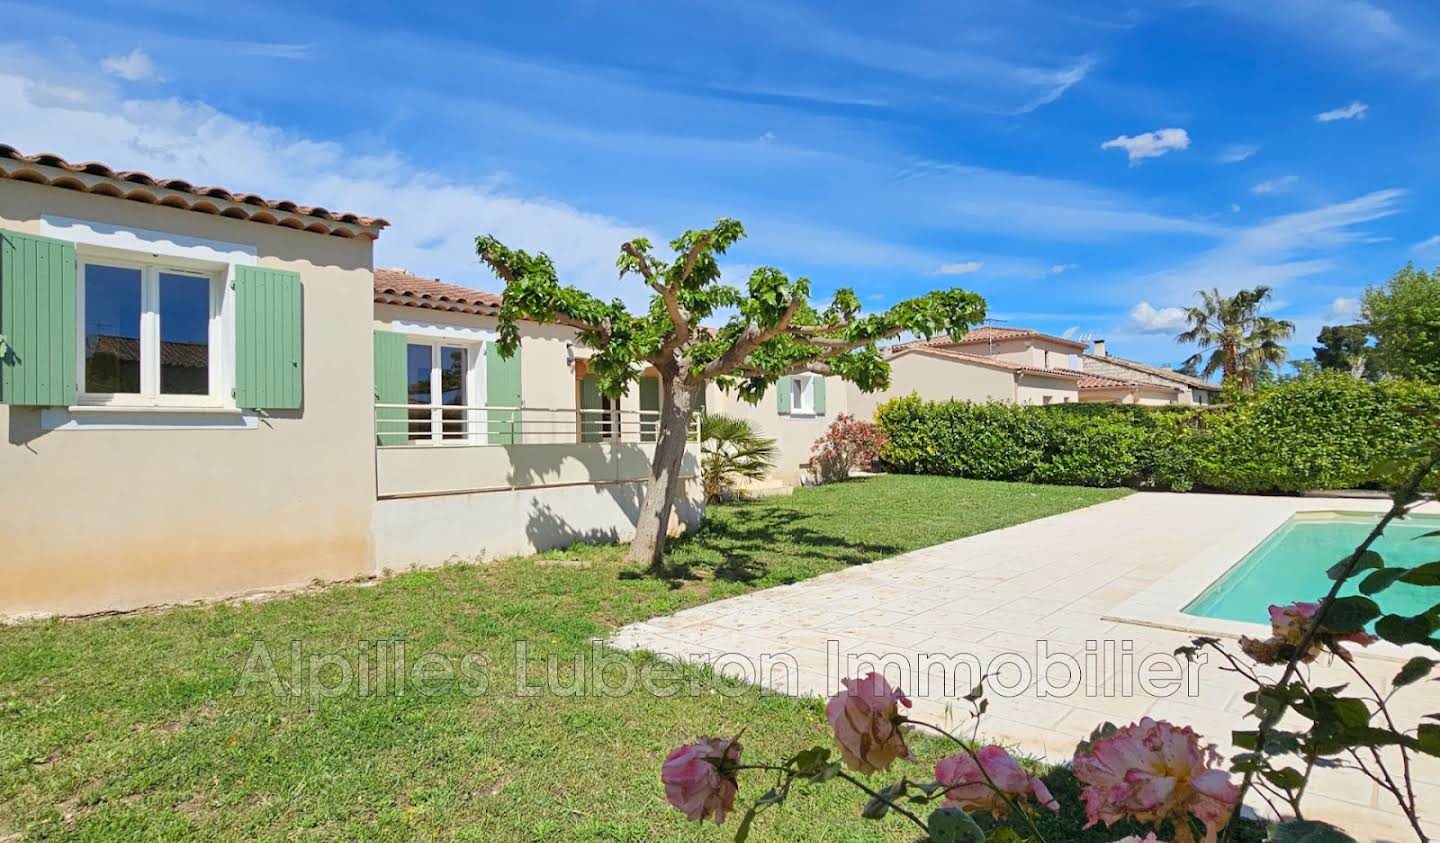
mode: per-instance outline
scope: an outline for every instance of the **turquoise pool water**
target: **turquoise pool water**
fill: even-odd
[[[1332,585],[1325,571],[1352,552],[1378,521],[1379,515],[1335,512],[1297,513],[1182,610],[1196,616],[1268,624],[1268,606],[1303,601],[1317,602]],[[1440,516],[1424,515],[1393,522],[1374,546],[1389,566],[1412,566],[1440,560],[1440,537],[1420,538],[1425,533],[1440,529]],[[1375,597],[1384,611],[1406,615],[1419,614],[1440,599],[1436,589],[1397,583]],[[1352,578],[1341,595],[1358,593],[1358,578]]]

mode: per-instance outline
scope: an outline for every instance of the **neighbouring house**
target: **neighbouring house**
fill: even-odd
[[[585,374],[585,353],[559,328],[524,323],[520,352],[507,360],[495,353],[495,297],[397,272],[373,272],[372,248],[387,221],[39,154],[0,145],[0,518],[0,617],[87,613],[234,595],[370,574],[387,567],[526,552],[580,539],[621,540],[632,527],[653,447],[644,386],[615,406],[594,399]],[[696,480],[678,510],[685,524],[697,522],[703,503]]]
[[[706,404],[710,411],[750,420],[763,436],[776,440],[775,468],[767,480],[749,484],[749,490],[756,491],[771,487],[799,485],[807,473],[804,467],[809,463],[813,446],[840,414],[855,413],[848,383],[837,377],[807,373],[782,377],[754,405],[722,390],[712,383],[708,386]]]
[[[851,410],[862,417],[873,417],[876,407],[893,397],[914,394],[929,400],[994,401],[1008,403],[1046,405],[1072,403],[1129,403],[1151,405],[1202,402],[1193,396],[1204,391],[1204,382],[1177,375],[1169,379],[1116,365],[1102,371],[1091,367],[1087,344],[1030,329],[983,326],[957,340],[946,337],[896,344],[885,351],[891,366],[891,387],[879,393],[864,394],[851,384],[847,389]],[[1168,371],[1145,367],[1156,373]]]
[[[1090,350],[1081,355],[1082,369],[1088,374],[1116,380],[1174,388],[1179,391],[1179,403],[1201,405],[1213,404],[1219,397],[1221,389],[1220,384],[1178,372],[1171,369],[1152,366],[1136,361],[1108,355],[1105,339],[1095,340]]]

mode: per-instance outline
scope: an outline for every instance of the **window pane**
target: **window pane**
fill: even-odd
[[[407,344],[408,404],[429,405],[431,400],[432,347],[428,345]],[[430,421],[430,411],[413,409],[409,411],[410,440],[431,438]]]
[[[443,346],[439,349],[440,357],[441,397],[442,404],[450,406],[462,406],[468,404],[466,385],[468,367],[466,349],[458,347],[447,347]],[[466,410],[443,410],[442,436],[447,439],[464,438],[466,431],[464,421]]]
[[[138,269],[87,264],[85,268],[85,312],[83,317],[85,334],[85,391],[93,393],[123,393],[138,394],[140,390],[140,343],[141,273]]]
[[[160,349],[160,390],[162,394],[210,395],[209,355],[210,278],[160,272],[159,277]]]

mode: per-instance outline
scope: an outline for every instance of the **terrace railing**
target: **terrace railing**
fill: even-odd
[[[540,444],[655,443],[658,432],[660,412],[614,409],[600,409],[377,403],[375,407],[376,443],[381,448]],[[698,413],[691,424],[690,441],[699,442],[700,418]]]

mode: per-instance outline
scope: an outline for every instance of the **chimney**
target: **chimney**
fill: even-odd
[[[1094,342],[1093,355],[1099,357],[1103,357],[1107,356],[1106,347],[1106,341],[1103,339],[1096,339]]]

